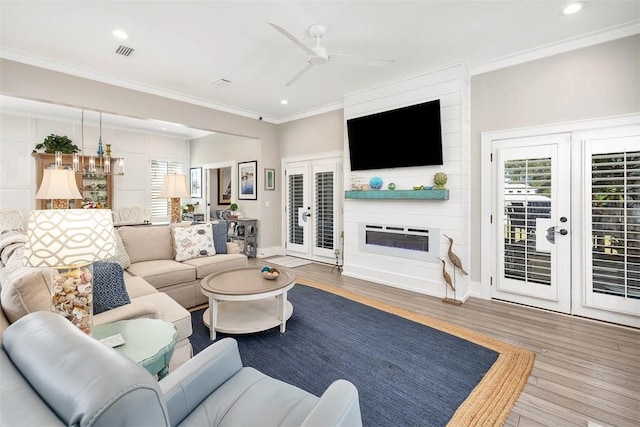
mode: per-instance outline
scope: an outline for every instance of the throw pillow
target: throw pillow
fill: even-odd
[[[93,311],[95,315],[111,309],[128,304],[131,302],[125,285],[122,266],[114,262],[98,261],[93,263]]]
[[[173,228],[174,237],[175,261],[182,261],[199,257],[214,256],[216,252],[213,240],[212,224],[207,223],[205,224],[196,225],[185,227],[177,227]]]
[[[120,234],[116,230],[115,237],[115,244],[116,250],[114,256],[105,259],[102,261],[113,262],[118,263],[122,268],[123,270],[128,268],[131,264],[130,258],[125,249]]]
[[[212,223],[213,233],[213,238],[216,254],[227,254],[227,244],[226,246],[227,238],[227,226],[226,222],[218,222]]]

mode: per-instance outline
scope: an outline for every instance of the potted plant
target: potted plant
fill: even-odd
[[[231,203],[229,207],[229,209],[231,212],[230,218],[237,219],[237,215],[236,212],[238,209],[238,205],[235,203]]]
[[[71,154],[76,153],[80,151],[79,147],[73,144],[72,140],[65,135],[61,136],[53,134],[51,134],[45,138],[42,143],[37,144],[34,149],[33,152],[43,149],[45,153],[54,153],[58,151],[62,152],[64,154]]]

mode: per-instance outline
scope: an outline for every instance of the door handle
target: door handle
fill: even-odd
[[[555,234],[557,233],[564,236],[568,234],[568,231],[565,229],[556,230],[557,226],[552,226],[554,227],[549,227],[546,231],[546,239],[551,243],[555,243]]]

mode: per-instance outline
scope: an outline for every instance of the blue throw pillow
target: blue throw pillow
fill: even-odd
[[[227,254],[227,248],[226,244],[227,240],[227,226],[226,222],[219,222],[217,223],[212,223],[213,229],[213,236],[214,246],[217,254]]]
[[[93,262],[93,311],[95,315],[129,303],[131,302],[124,281],[123,270],[119,263],[102,261]]]

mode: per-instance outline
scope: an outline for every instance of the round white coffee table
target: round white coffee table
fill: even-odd
[[[287,293],[294,285],[295,276],[288,270],[284,268],[278,268],[280,275],[274,280],[268,280],[263,277],[258,267],[243,267],[212,274],[202,279],[200,284],[202,293],[209,298],[209,307],[203,315],[203,320],[210,330],[210,339],[215,341],[216,331],[232,334],[239,334],[257,332],[280,326],[280,332],[286,332],[286,322],[291,316],[293,312],[293,306],[287,299]]]

